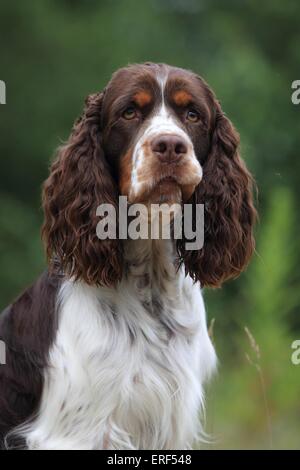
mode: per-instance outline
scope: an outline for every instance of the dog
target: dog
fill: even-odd
[[[253,199],[253,179],[239,155],[239,137],[207,83],[193,72],[164,64],[147,63],[128,66],[117,71],[103,91],[89,96],[82,116],[76,121],[69,139],[58,151],[43,189],[43,205],[45,217],[42,233],[48,257],[48,270],[0,315],[0,339],[6,344],[6,364],[0,367],[0,447],[5,448],[23,448],[33,450],[168,449],[190,449],[204,434],[199,416],[204,407],[204,385],[216,368],[216,354],[208,333],[202,291],[206,287],[219,288],[226,280],[237,277],[246,267],[254,250],[253,231],[256,215]],[[199,204],[204,205],[204,246],[197,250],[186,250],[186,239],[131,239],[109,238],[100,240],[97,234],[97,208],[103,204],[117,208],[120,196],[126,196],[129,206],[140,202],[148,208],[153,204],[189,204],[192,208]],[[193,226],[194,220],[184,221]]]

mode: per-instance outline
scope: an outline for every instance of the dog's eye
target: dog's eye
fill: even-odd
[[[127,109],[123,112],[122,117],[127,120],[129,120],[134,119],[137,115],[136,109],[132,106],[131,106],[127,108],[125,108]]]
[[[186,119],[191,122],[195,123],[199,121],[200,120],[200,116],[198,112],[192,109],[189,109],[186,115]]]

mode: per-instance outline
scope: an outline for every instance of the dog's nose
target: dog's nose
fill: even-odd
[[[187,146],[185,142],[181,137],[175,135],[171,135],[165,134],[167,135],[161,135],[154,138],[151,144],[151,148],[154,154],[158,156],[161,161],[165,162],[169,162],[169,163],[177,161],[184,156],[187,152]]]

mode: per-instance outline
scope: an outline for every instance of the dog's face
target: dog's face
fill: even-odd
[[[129,67],[119,71],[114,75],[105,92],[102,109],[103,140],[106,157],[117,175],[120,193],[128,197],[129,202],[150,202],[187,201],[192,195],[202,178],[202,169],[201,164],[208,152],[210,143],[210,132],[215,115],[211,100],[202,81],[193,73],[177,68],[164,65],[149,64]]]
[[[104,91],[88,97],[82,117],[76,122],[67,144],[60,148],[49,177],[44,186],[43,199],[45,218],[43,233],[49,259],[57,259],[60,267],[69,274],[90,284],[112,286],[122,279],[123,257],[121,240],[99,240],[96,234],[98,205],[111,204],[118,210],[119,195],[126,195],[131,203],[187,202],[192,205],[202,203],[205,207],[205,223],[204,246],[201,250],[185,251],[185,238],[176,241],[179,264],[184,264],[186,273],[204,286],[219,287],[226,279],[237,277],[247,264],[254,250],[253,230],[256,214],[252,199],[252,178],[239,154],[238,148],[239,137],[229,119],[225,116],[215,95],[203,79],[189,71],[165,65],[153,63],[129,66],[116,72]]]

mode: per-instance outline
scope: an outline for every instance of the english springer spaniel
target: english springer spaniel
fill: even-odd
[[[192,72],[162,64],[147,63],[140,65],[131,65],[116,72],[103,92],[88,96],[82,117],[76,122],[68,142],[59,150],[43,190],[44,223],[42,232],[49,260],[48,270],[0,316],[0,339],[6,344],[6,364],[0,366],[0,447],[55,450],[136,449],[189,449],[203,433],[199,416],[204,404],[203,386],[215,368],[216,356],[208,334],[201,287],[218,287],[227,279],[237,277],[248,263],[254,248],[253,230],[256,214],[252,199],[252,178],[238,152],[239,137],[211,90],[204,80]],[[174,203],[205,204],[205,245],[200,250],[186,250],[185,239],[126,240],[114,239],[99,240],[96,230],[99,219],[97,209],[100,204],[118,205],[119,196],[127,196],[129,203]]]

